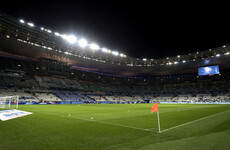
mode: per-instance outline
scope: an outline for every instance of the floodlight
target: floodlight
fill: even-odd
[[[47,32],[50,33],[52,33],[52,31],[47,29],[43,29]]]
[[[185,60],[181,61],[184,63],[187,61]]]
[[[90,45],[90,49],[93,50],[98,50],[99,48],[99,46],[97,44],[93,43],[91,44]]]
[[[42,30],[44,30],[44,27],[39,28]]]
[[[53,33],[57,36],[59,36],[61,35],[57,32]]]
[[[26,22],[22,19],[18,20],[21,22],[19,23],[24,23]]]
[[[220,57],[220,54],[216,54],[216,57]]]
[[[124,57],[124,54],[122,53],[121,52],[120,57]]]
[[[143,61],[147,61],[147,59],[145,58],[143,58]]]
[[[175,61],[174,64],[178,64],[180,62]]]
[[[108,49],[104,48],[102,48],[102,52],[108,53],[110,51]]]
[[[83,48],[86,47],[88,43],[87,42],[85,39],[82,39],[78,41],[79,46]]]
[[[229,52],[225,52],[227,53],[224,53],[224,55],[229,55],[230,53]]]
[[[120,55],[118,54],[120,53],[116,51],[112,51],[112,54],[116,56]]]
[[[34,27],[34,24],[32,23],[27,23],[29,26]]]
[[[70,44],[76,43],[77,39],[74,35],[70,35],[68,36],[64,35],[63,38],[69,42],[70,43],[72,43]]]

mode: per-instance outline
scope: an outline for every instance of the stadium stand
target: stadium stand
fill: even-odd
[[[97,52],[93,53],[86,50],[78,54],[78,47],[72,47],[62,41],[62,39],[35,27],[32,29],[18,22],[18,20],[1,13],[0,24],[0,96],[11,95],[19,95],[21,101],[54,102],[68,102],[97,103],[137,103],[170,102],[183,102],[187,103],[196,102],[230,102],[230,71],[229,46],[215,48],[211,50],[206,50],[196,53],[168,59],[152,59],[145,61],[129,57],[116,57],[108,54]],[[221,69],[221,74],[202,76],[197,76],[197,68],[205,65],[205,59],[209,60],[209,65],[219,65]],[[218,53],[222,57],[215,57]]]

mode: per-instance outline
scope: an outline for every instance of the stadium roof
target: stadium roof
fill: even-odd
[[[174,2],[165,4],[166,3],[160,4],[148,2],[143,3],[139,2],[126,3],[117,1],[113,2],[99,1],[95,2],[83,1],[71,3],[66,2],[44,3],[40,0],[38,4],[27,3],[23,3],[21,1],[8,5],[11,7],[4,7],[7,5],[1,5],[1,11],[17,18],[21,18],[32,22],[38,26],[44,26],[49,29],[62,33],[75,34],[85,38],[103,47],[126,54],[128,56],[141,59],[145,58],[152,59],[172,57],[204,50],[215,47],[226,45],[230,43],[229,32],[228,28],[229,24],[226,20],[228,13],[224,6],[219,6],[215,2],[215,6],[212,6],[209,2],[209,7],[205,6],[208,4],[188,4],[190,5],[182,4],[178,5]]]
[[[139,58],[124,54],[119,51],[106,49],[103,45],[99,45],[89,40],[84,40],[80,34],[73,34],[75,33],[68,34],[62,33],[46,27],[46,25],[40,25],[24,18],[15,18],[1,13],[1,50],[34,58],[44,58],[53,59],[67,63],[73,67],[71,68],[82,70],[95,72],[99,72],[129,76],[156,75],[160,75],[194,73],[196,72],[197,67],[206,65],[221,64],[223,68],[228,67],[229,65],[229,45],[223,45],[216,47],[211,47],[208,49],[199,50],[201,47],[197,46],[197,50],[199,51],[187,53],[187,49],[184,49],[183,55],[178,55],[178,51],[175,52],[173,57],[155,58],[151,58],[147,57],[143,58]],[[164,51],[156,51],[157,54],[168,54],[168,50]],[[142,49],[137,53],[145,53],[144,43]],[[224,37],[216,37],[214,33],[211,37],[215,40],[216,38],[221,39]],[[164,44],[166,46],[172,42],[176,42],[173,39],[172,41]],[[208,39],[202,41],[203,43],[210,42]],[[107,37],[113,39],[113,35],[111,35]],[[180,46],[184,45],[183,41],[181,41]],[[192,49],[194,45],[191,45],[190,49]],[[133,45],[138,44],[136,41]],[[122,37],[119,41],[123,41]],[[139,38],[143,40],[147,38]],[[209,43],[210,47],[213,43]],[[198,35],[194,40],[198,38],[199,39]],[[172,35],[176,38],[178,36]],[[136,53],[134,48],[134,53]],[[152,48],[154,48],[153,44]]]

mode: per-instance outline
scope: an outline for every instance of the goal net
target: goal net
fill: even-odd
[[[6,96],[4,97],[0,97],[0,108],[5,109],[18,109],[18,106],[19,96]]]

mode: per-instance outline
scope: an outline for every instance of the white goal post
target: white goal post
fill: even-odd
[[[3,96],[5,97],[0,97],[0,108],[4,109],[7,108],[14,108],[18,109],[19,96]]]

